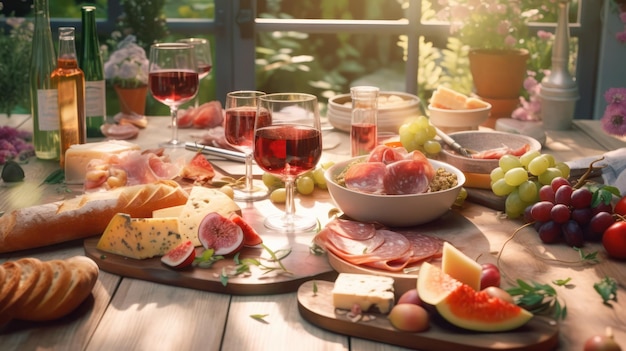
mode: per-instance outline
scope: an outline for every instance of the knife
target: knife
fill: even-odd
[[[215,156],[234,161],[239,162],[245,163],[245,153],[241,152],[219,148],[193,142],[185,142],[185,149],[200,152],[205,155]]]

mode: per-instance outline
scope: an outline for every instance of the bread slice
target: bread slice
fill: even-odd
[[[19,286],[21,278],[21,269],[20,265],[14,262],[6,262],[2,265],[5,271],[5,279],[0,292],[0,326],[5,324],[12,319],[12,315],[5,311],[11,302],[15,295]]]
[[[55,318],[55,315],[51,313],[52,307],[57,305],[65,296],[72,279],[72,273],[68,264],[63,260],[53,260],[44,262],[44,264],[50,265],[53,275],[49,288],[45,295],[41,298],[39,302],[30,312],[26,317],[22,315],[21,319],[33,321],[47,321]]]
[[[31,292],[35,287],[37,280],[39,279],[41,262],[37,259],[33,258],[24,258],[12,263],[15,267],[19,267],[19,273],[17,286],[12,291],[11,297],[2,305],[0,305],[0,325],[1,325],[11,320],[16,310],[20,308],[24,300],[28,298]]]
[[[50,304],[48,314],[48,318],[53,319],[59,318],[68,314],[74,310],[90,295],[98,277],[98,265],[92,260],[84,256],[76,256],[65,260],[72,274],[71,282],[65,294],[56,304]]]
[[[14,318],[17,319],[25,319],[40,302],[43,297],[47,294],[53,279],[53,273],[51,265],[41,262],[39,265],[40,272],[38,280],[35,283],[33,289],[27,298],[26,297],[20,307],[15,311]]]
[[[0,265],[0,292],[2,292],[3,286],[5,282],[6,274],[7,274],[5,269],[3,265]],[[0,299],[2,296],[3,295],[0,295]]]

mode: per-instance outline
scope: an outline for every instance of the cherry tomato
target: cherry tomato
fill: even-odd
[[[498,287],[500,286],[501,276],[500,272],[498,268],[495,264],[489,263],[481,264],[482,268],[481,279],[480,289],[482,290],[488,287],[493,286]]]
[[[614,208],[614,212],[623,216],[626,216],[626,196],[624,196],[617,202]]]
[[[609,255],[614,258],[626,260],[626,222],[620,221],[616,222],[606,229],[603,235],[602,242],[605,249]]]

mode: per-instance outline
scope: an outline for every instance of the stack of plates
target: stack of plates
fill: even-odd
[[[400,126],[408,119],[422,115],[421,105],[418,97],[414,95],[402,92],[385,91],[379,93],[378,116],[378,132],[389,132],[397,134]],[[349,132],[351,123],[351,98],[350,94],[342,94],[334,97],[329,100],[327,116],[329,123],[334,127],[343,131]]]

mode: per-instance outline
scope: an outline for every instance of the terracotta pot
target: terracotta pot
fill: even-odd
[[[479,96],[480,99],[485,101],[491,104],[492,106],[489,117],[486,121],[480,125],[491,128],[495,128],[495,124],[497,119],[502,118],[511,118],[513,112],[520,104],[519,97],[502,99],[496,99]]]
[[[523,48],[518,50],[471,50],[469,54],[470,68],[476,90],[476,94],[484,98],[497,99],[509,99],[518,98],[520,94],[526,74],[526,63],[529,57],[529,52]]]
[[[144,115],[145,111],[147,92],[147,86],[144,86],[136,88],[123,88],[115,86],[115,90],[119,99],[120,109],[122,113],[130,115],[136,114],[140,115]]]

